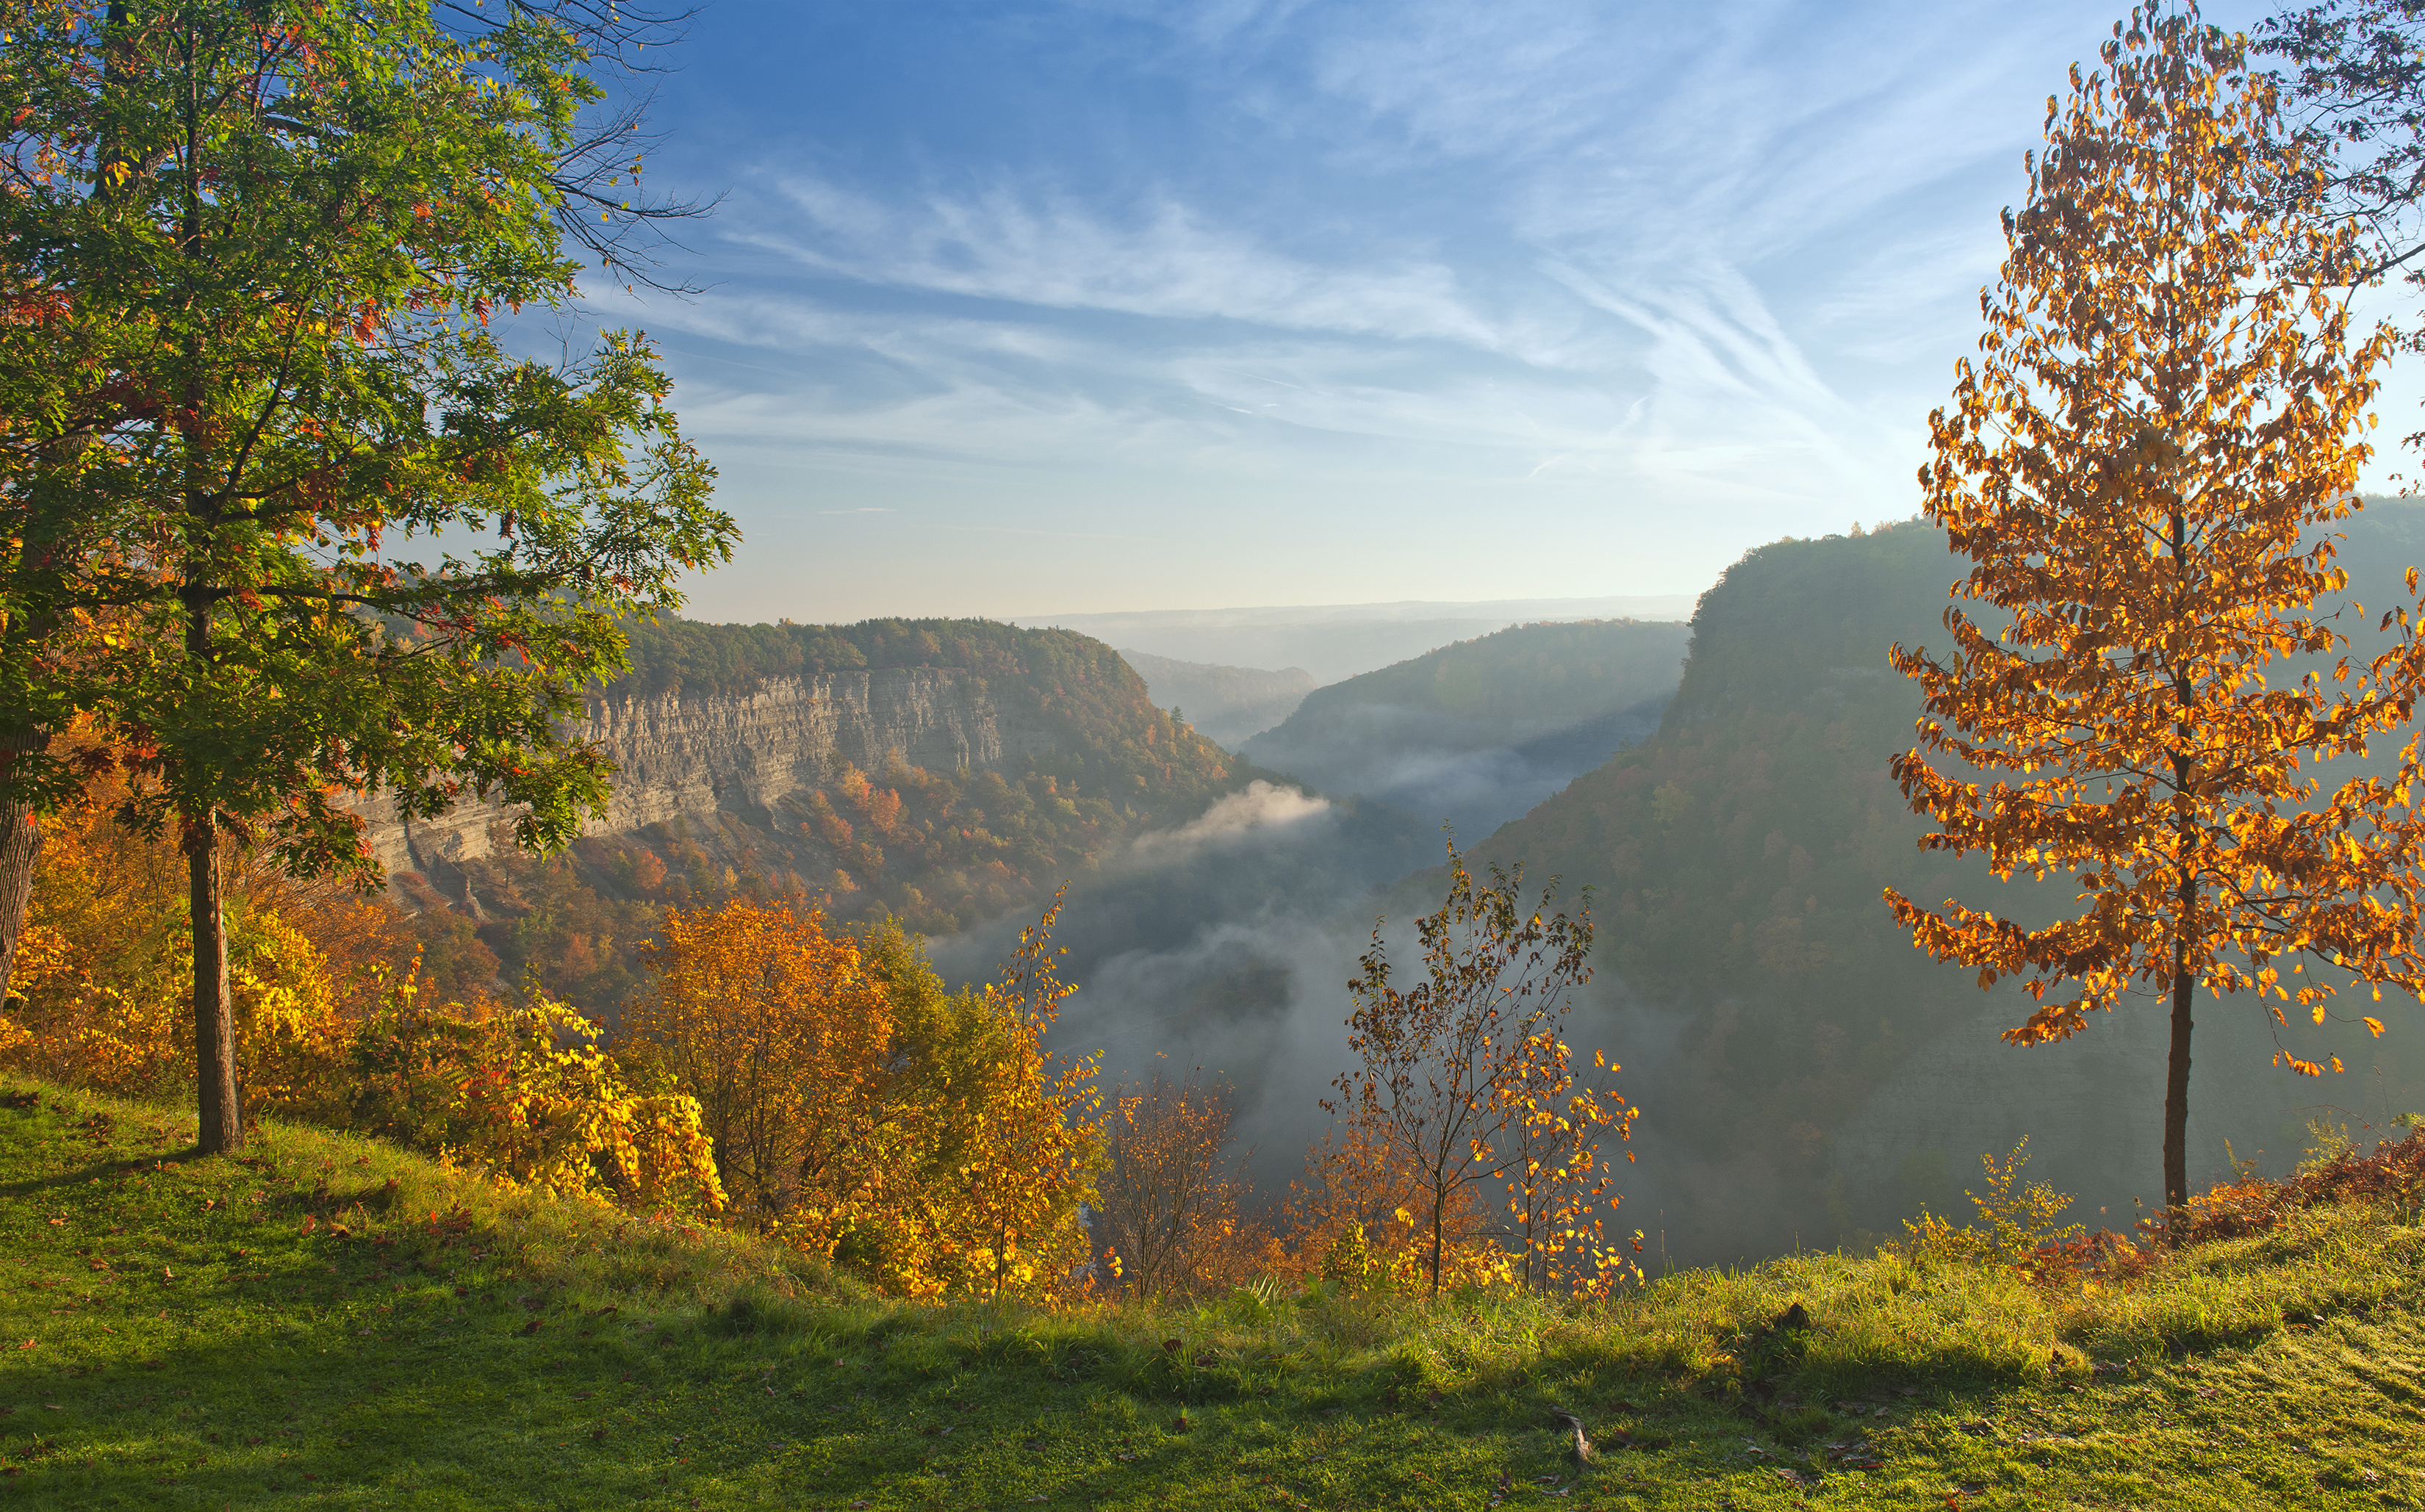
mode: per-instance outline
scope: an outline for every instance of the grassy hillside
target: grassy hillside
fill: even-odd
[[[1101,1506],[1483,1507],[1540,1497],[1584,1508],[2413,1506],[2425,1492],[2425,1335],[2413,1201],[2277,1200],[2254,1231],[2194,1246],[2139,1278],[2032,1285],[2005,1265],[1924,1254],[1806,1255],[1739,1272],[1683,1272],[1597,1308],[1474,1296],[1426,1308],[1387,1297],[1247,1294],[1190,1310],[935,1308],[848,1295],[808,1264],[740,1240],[490,1191],[374,1142],[271,1127],[244,1159],[193,1158],[178,1114],[16,1083],[0,1088],[0,1502],[26,1506],[732,1507]],[[1579,1468],[1550,1414],[1580,1416],[1598,1456]],[[2425,1150],[2411,1144],[2379,1170],[2413,1174]]]

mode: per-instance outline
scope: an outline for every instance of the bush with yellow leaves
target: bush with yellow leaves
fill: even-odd
[[[919,943],[888,920],[858,941],[827,934],[822,915],[737,900],[712,910],[674,911],[647,957],[656,987],[629,1011],[625,1053],[634,1064],[699,1100],[724,1177],[747,1222],[805,1250],[831,1258],[896,1295],[1056,1295],[1084,1284],[1089,1254],[1079,1215],[1101,1156],[1091,1060],[1068,1061],[1043,1048],[1043,1036],[1069,989],[1056,980],[1046,942],[1052,914],[1028,932],[1003,983],[948,994]]]
[[[696,1102],[683,1094],[635,1091],[578,1013],[536,992],[519,1008],[482,997],[424,1008],[409,928],[391,907],[332,888],[299,885],[232,851],[228,863],[231,961],[244,1111],[363,1129],[437,1153],[508,1184],[618,1200],[635,1206],[715,1211],[723,1201]],[[118,1095],[179,1100],[195,1081],[184,860],[171,844],[128,833],[106,818],[104,790],[88,807],[49,819],[9,998],[0,1008],[0,1066]]]
[[[0,1008],[0,1065],[126,1097],[174,1098],[191,1088],[195,1075],[191,1015],[185,990],[190,955],[183,858],[171,846],[120,830],[96,806],[49,819],[8,999]],[[379,907],[332,890],[299,888],[269,873],[231,864],[229,956],[246,1106],[257,1112],[327,1119],[342,1112],[341,1078],[352,1021],[368,1007],[354,960],[334,959],[323,941],[342,941],[341,954],[371,957],[401,941],[401,929],[384,923]]]

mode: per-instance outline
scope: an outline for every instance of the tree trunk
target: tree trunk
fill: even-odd
[[[192,997],[199,1090],[199,1151],[206,1155],[240,1151],[244,1141],[236,1079],[235,1036],[229,987],[219,853],[214,828],[205,820],[188,820],[185,843],[189,864],[191,930],[193,948]]]
[[[14,961],[29,905],[34,865],[42,844],[43,832],[38,821],[36,806],[30,802],[0,802],[0,1001],[4,1001],[12,984]],[[0,763],[12,764],[15,758],[42,748],[47,739],[41,732],[27,731],[0,735]]]
[[[2192,973],[2190,969],[2191,943],[2196,928],[2200,892],[2197,865],[2199,835],[2190,812],[2177,810],[2174,863],[2178,869],[2174,941],[2171,1027],[2164,1119],[2164,1174],[2168,1237],[2175,1233],[2187,1200],[2186,1130],[2191,1066]],[[2176,744],[2170,757],[2175,796],[2197,792],[2193,718],[2196,694],[2186,670],[2176,668],[2173,673]],[[2185,515],[2177,507],[2172,511],[2170,551],[2176,588],[2185,603],[2191,597],[2188,564],[2189,542]]]
[[[2176,943],[2172,990],[2171,1034],[2164,1117],[2163,1150],[2165,1194],[2168,1210],[2176,1214],[2185,1206],[2187,1196],[2185,1138],[2191,1068],[2192,1007],[2192,978],[2186,962],[2186,945]]]
[[[199,1102],[198,1151],[204,1154],[235,1153],[244,1144],[236,1070],[236,1045],[228,972],[220,859],[215,817],[205,798],[198,812],[185,812],[183,841],[189,863],[189,909],[192,949],[192,989]],[[210,661],[211,601],[198,595],[187,597],[186,653],[200,668]]]

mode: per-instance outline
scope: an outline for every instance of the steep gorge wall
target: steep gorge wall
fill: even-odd
[[[911,764],[932,771],[1014,770],[1056,743],[1040,716],[997,698],[983,677],[964,669],[914,668],[770,678],[747,694],[594,699],[578,732],[600,743],[618,769],[607,815],[584,827],[588,834],[624,834],[665,820],[730,811],[763,817],[785,796],[832,778],[846,764],[876,771],[895,749]],[[490,855],[493,828],[511,813],[494,804],[468,803],[435,820],[404,822],[383,794],[361,806],[373,852],[391,874]]]

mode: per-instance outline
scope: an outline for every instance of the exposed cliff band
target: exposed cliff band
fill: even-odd
[[[748,693],[593,698],[579,733],[599,742],[618,769],[607,814],[585,827],[587,834],[625,834],[675,818],[732,812],[762,820],[786,796],[821,786],[848,765],[880,770],[891,751],[926,771],[1021,771],[1032,758],[1056,748],[1052,733],[1035,714],[996,700],[983,676],[961,668],[896,668],[768,678]],[[384,794],[362,805],[371,850],[391,875],[491,855],[493,827],[509,812],[494,804],[466,803],[436,820],[401,821]]]

